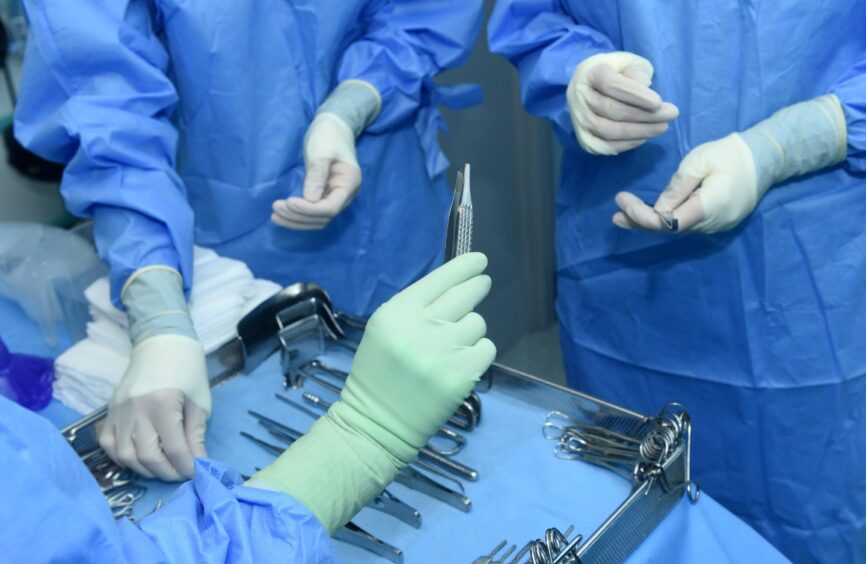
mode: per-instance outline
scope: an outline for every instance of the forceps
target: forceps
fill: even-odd
[[[114,488],[106,492],[106,499],[110,509],[119,509],[132,506],[135,502],[143,497],[148,489],[143,486],[133,484]]]

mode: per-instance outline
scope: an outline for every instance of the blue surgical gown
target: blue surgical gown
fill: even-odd
[[[167,562],[190,563],[245,562],[314,563],[336,562],[336,556],[326,531],[313,514],[289,495],[242,486],[238,473],[212,461],[196,460],[195,479],[182,485],[162,509],[134,523],[126,519],[116,523],[96,482],[58,430],[46,420],[0,396],[0,463],[2,499],[0,506],[0,543],[3,562]]]
[[[317,282],[329,291],[337,307],[362,316],[441,261],[450,196],[442,172],[447,165],[436,140],[442,121],[437,104],[464,106],[474,97],[472,90],[437,87],[432,78],[443,69],[459,65],[467,56],[480,29],[482,0],[155,0],[24,0],[31,29],[14,129],[21,142],[41,156],[67,164],[61,189],[70,212],[94,219],[97,248],[110,266],[114,300],[128,275],[145,265],[162,264],[178,268],[190,287],[193,242],[246,262],[255,274],[285,284],[300,281]],[[358,140],[358,158],[364,178],[358,197],[321,232],[292,232],[270,222],[272,201],[303,193],[303,137],[318,106],[341,80],[368,80],[382,94],[382,112]]]
[[[557,309],[570,385],[646,413],[654,413],[665,401],[681,400],[694,416],[694,474],[710,493],[797,561],[866,562],[866,175],[866,3],[862,0],[802,0],[661,2],[640,0],[499,0],[489,26],[490,49],[512,60],[520,73],[523,102],[530,112],[550,119],[565,150],[557,199]],[[791,180],[770,190],[753,214],[733,231],[722,234],[670,236],[620,230],[611,224],[617,191],[628,190],[653,203],[687,153],[698,145],[750,127],[780,108],[830,92],[839,96],[848,124],[848,156],[840,166]],[[591,156],[578,148],[568,113],[565,89],[577,65],[590,55],[622,49],[648,58],[656,68],[652,87],[682,111],[667,133],[617,157]]]

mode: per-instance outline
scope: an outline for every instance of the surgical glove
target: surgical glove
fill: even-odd
[[[338,529],[392,481],[398,472],[415,458],[419,450],[453,413],[495,359],[495,346],[485,336],[486,326],[482,317],[472,310],[489,292],[490,278],[482,274],[488,262],[483,254],[471,253],[454,259],[397,295],[377,310],[370,320],[340,398],[307,434],[293,444],[277,461],[254,476],[248,485],[283,491],[296,498],[315,514],[331,534]]]
[[[587,58],[576,69],[567,88],[567,98],[570,115],[577,139],[582,148],[591,154],[602,155],[615,155],[638,147],[648,139],[662,134],[668,130],[668,122],[679,116],[678,107],[664,101],[656,92],[649,88],[654,71],[652,64],[646,59],[628,52],[613,52],[594,55]]]
[[[614,215],[613,222],[621,228],[667,231],[667,227],[661,216],[676,220],[679,230],[713,233],[732,229],[752,212],[769,188],[792,177],[807,174],[843,162],[847,152],[847,132],[844,114],[837,96],[830,94],[784,108],[746,131],[729,135],[721,139],[698,146],[685,157],[677,171],[652,208],[631,193],[623,192],[617,195],[616,201],[621,211]]]
[[[196,338],[183,295],[181,275],[175,270],[165,267],[148,267],[133,274],[124,287],[120,297],[127,308],[130,334],[133,346],[128,368],[110,400],[108,413],[99,435],[100,446],[113,460],[145,477],[176,481],[193,476],[193,458],[206,456],[204,441],[207,420],[211,409],[211,399],[203,349]]]
[[[304,145],[304,156],[306,171],[303,189],[303,198],[293,197],[273,202],[272,220],[280,226],[298,230],[315,230],[324,228],[335,216],[348,206],[359,190],[362,179],[361,170],[356,157],[355,139],[378,115],[381,105],[381,98],[377,90],[369,83],[357,80],[342,82],[321,105],[305,136]]]

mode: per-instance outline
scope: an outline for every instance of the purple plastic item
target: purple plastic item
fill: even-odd
[[[11,353],[0,338],[0,393],[23,406],[33,410],[40,410],[47,406],[51,399],[54,376],[53,360],[34,356]]]

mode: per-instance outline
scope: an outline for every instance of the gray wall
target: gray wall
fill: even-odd
[[[493,285],[492,293],[479,309],[488,321],[489,334],[502,353],[525,333],[549,327],[554,321],[554,249],[553,245],[556,143],[546,122],[530,116],[521,105],[517,72],[508,61],[489,52],[485,25],[470,59],[460,68],[442,75],[440,83],[479,83],[484,91],[484,104],[457,112],[445,111],[451,133],[440,136],[441,143],[452,165],[448,173],[452,185],[458,168],[464,163],[471,163],[475,226],[473,247],[488,254]],[[492,8],[494,0],[487,0],[485,22]]]

